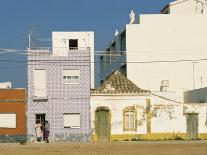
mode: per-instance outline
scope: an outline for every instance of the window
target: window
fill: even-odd
[[[69,49],[78,49],[78,39],[69,39]]]
[[[120,45],[121,43],[120,48],[121,51],[126,51],[126,31],[125,31],[121,34],[120,39]],[[122,53],[123,53],[124,52],[122,52]]]
[[[78,113],[65,113],[63,114],[64,128],[80,128],[80,114]]]
[[[16,128],[16,114],[2,114],[1,112],[0,117],[0,128]]]
[[[123,114],[123,118],[124,116],[123,120],[124,120],[123,122],[124,130],[129,131],[135,131],[136,129],[136,125],[137,127],[136,122],[136,113],[134,107],[128,107],[124,109]]]
[[[168,91],[169,85],[169,80],[162,80],[161,83],[160,90],[161,92],[165,92]]]
[[[79,70],[63,70],[63,84],[79,84],[79,80],[80,72]]]
[[[33,73],[34,83],[34,96],[37,97],[45,97],[47,96],[46,81],[46,70],[40,70],[36,69],[36,71],[35,69]]]

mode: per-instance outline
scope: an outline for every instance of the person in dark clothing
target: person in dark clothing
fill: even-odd
[[[45,123],[44,136],[44,141],[45,139],[46,143],[49,143],[48,137],[49,139],[50,128],[49,123],[46,119]]]

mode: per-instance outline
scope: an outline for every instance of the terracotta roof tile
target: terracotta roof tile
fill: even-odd
[[[144,90],[138,87],[131,81],[126,77],[119,72],[117,70],[110,75],[98,89],[94,90],[91,91],[92,94],[100,93],[105,94],[137,94],[150,93],[150,91],[148,90]]]

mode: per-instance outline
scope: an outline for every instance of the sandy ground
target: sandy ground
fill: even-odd
[[[39,144],[28,144],[24,145],[12,144],[0,144],[0,155],[207,155],[207,141],[194,141],[190,142],[184,141],[166,141],[164,142],[123,142],[101,143],[61,143]]]

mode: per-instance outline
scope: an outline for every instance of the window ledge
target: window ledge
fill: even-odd
[[[123,129],[123,131],[138,131],[135,129]]]
[[[65,127],[63,128],[75,129],[80,129],[80,127]]]
[[[65,85],[77,85],[81,83],[79,83],[62,83]]]

